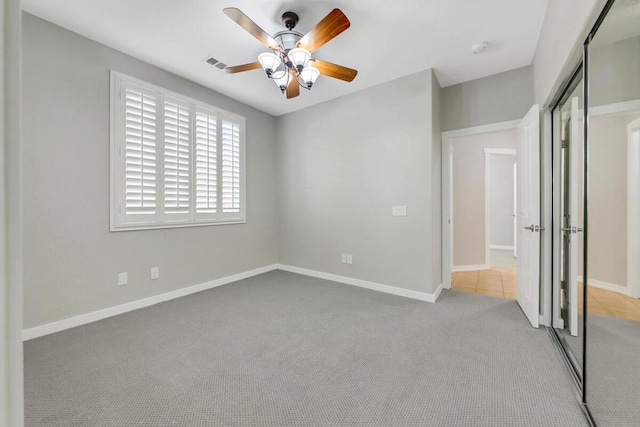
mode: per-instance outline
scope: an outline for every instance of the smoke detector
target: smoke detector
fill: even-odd
[[[471,50],[473,54],[480,54],[484,52],[489,48],[489,44],[485,42],[480,42],[482,43],[475,44],[472,48]]]

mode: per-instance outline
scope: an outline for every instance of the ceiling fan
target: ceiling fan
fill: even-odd
[[[263,68],[268,78],[272,79],[288,99],[298,96],[300,92],[300,87],[310,90],[320,74],[350,82],[357,76],[356,70],[314,58],[310,55],[332,39],[347,29],[351,25],[348,19],[340,9],[334,9],[311,30],[306,35],[294,30],[299,19],[298,15],[292,12],[285,12],[282,16],[282,21],[287,29],[270,36],[240,10],[236,8],[224,8],[224,13],[272,51],[259,54],[257,62],[224,68],[227,73],[235,73]]]

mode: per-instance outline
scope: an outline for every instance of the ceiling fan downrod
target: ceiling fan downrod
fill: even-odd
[[[289,30],[293,30],[299,21],[299,18],[297,14],[293,12],[289,11],[285,12],[284,12],[281,18],[283,25]]]

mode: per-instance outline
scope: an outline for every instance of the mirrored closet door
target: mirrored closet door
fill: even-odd
[[[586,147],[588,158],[586,227],[587,267],[585,276],[587,304],[586,389],[585,397],[587,406],[597,426],[640,426],[640,298],[640,163],[640,1],[628,0],[617,0],[608,5],[604,18],[594,34],[587,42],[585,60],[587,69],[588,119]]]

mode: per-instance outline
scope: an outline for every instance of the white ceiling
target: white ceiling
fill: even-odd
[[[429,68],[434,68],[443,87],[531,64],[546,10],[547,0],[248,0],[23,0],[24,10],[94,40],[198,83],[276,116],[303,108]],[[281,14],[289,9],[301,16],[296,30],[305,33],[335,7],[340,8],[351,21],[351,27],[318,50],[313,56],[356,69],[360,72],[352,83],[321,76],[311,91],[302,90],[299,97],[287,100],[261,70],[230,75],[202,61],[211,56],[231,66],[255,61],[259,53],[268,50],[224,14],[221,9],[231,6],[239,8],[267,32],[271,34],[284,29],[280,21]],[[472,45],[484,41],[490,43],[491,49],[480,55],[473,55],[470,51]]]

